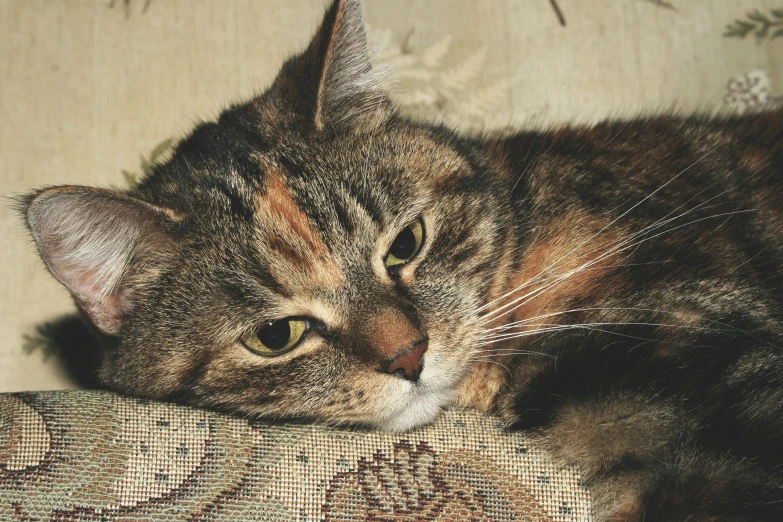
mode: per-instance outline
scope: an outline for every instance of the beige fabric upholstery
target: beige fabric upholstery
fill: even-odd
[[[301,425],[268,425],[200,410],[94,392],[75,391],[0,395],[0,520],[109,520],[113,521],[234,520],[377,520],[590,521],[589,495],[574,471],[555,467],[529,437],[503,433],[491,419],[471,412],[451,411],[432,426],[402,435]]]

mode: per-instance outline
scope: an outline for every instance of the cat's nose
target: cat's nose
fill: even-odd
[[[412,382],[417,382],[421,373],[423,366],[422,357],[428,347],[428,342],[425,340],[414,344],[413,347],[397,357],[390,363],[386,369],[386,373],[391,374],[396,374]]]

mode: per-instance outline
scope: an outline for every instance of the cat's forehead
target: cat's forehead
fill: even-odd
[[[301,198],[294,195],[289,182],[278,168],[267,167],[264,180],[264,189],[256,195],[252,237],[259,255],[269,266],[273,276],[280,282],[289,281],[298,286],[313,286],[327,288],[339,286],[346,278],[339,266],[335,250],[335,237],[339,237],[339,231],[328,225],[323,212],[315,213]],[[320,217],[320,221],[313,218]]]
[[[313,138],[293,135],[266,140],[247,132],[236,132],[231,125],[214,124],[201,127],[181,145],[170,163],[140,189],[153,202],[163,205],[176,201],[178,210],[191,218],[187,220],[197,240],[194,244],[231,252],[225,258],[235,272],[238,258],[246,259],[264,280],[272,280],[288,288],[335,288],[353,277],[345,271],[385,254],[384,250],[400,229],[446,196],[439,186],[471,170],[466,160],[451,147],[427,134],[426,130],[401,123],[395,127],[381,132]],[[212,262],[222,257],[210,255]]]
[[[254,196],[253,237],[258,256],[267,267],[276,281],[287,287],[329,289],[341,287],[358,277],[356,271],[373,271],[373,262],[381,263],[376,269],[383,273],[382,259],[390,243],[401,229],[424,212],[433,202],[432,180],[443,174],[466,169],[466,164],[456,153],[413,132],[396,131],[384,134],[339,136],[326,140],[287,140],[279,146],[253,156],[260,170],[261,182]]]
[[[353,133],[317,140],[299,139],[285,140],[281,145],[271,148],[267,156],[289,182],[290,189],[304,197],[321,188],[338,198],[342,188],[347,188],[367,200],[373,200],[375,194],[390,198],[389,203],[401,202],[406,197],[421,195],[445,178],[457,176],[471,169],[466,160],[449,144],[430,134],[432,130],[401,122],[395,126],[369,133]],[[269,169],[264,165],[265,176]]]

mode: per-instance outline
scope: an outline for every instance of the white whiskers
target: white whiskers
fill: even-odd
[[[696,333],[728,332],[733,331],[751,335],[731,326],[709,320],[706,325],[675,324],[650,322],[620,322],[612,321],[582,322],[574,324],[560,324],[547,321],[548,319],[580,312],[603,311],[639,311],[687,316],[678,312],[638,308],[609,308],[605,307],[579,308],[540,315],[495,326],[491,325],[534,300],[541,297],[576,275],[586,271],[628,266],[669,263],[674,260],[657,261],[648,263],[625,263],[600,264],[611,257],[635,252],[642,244],[683,228],[709,220],[725,218],[714,230],[720,229],[732,216],[756,211],[756,209],[734,209],[696,218],[683,223],[682,219],[696,212],[717,208],[737,202],[715,200],[740,186],[741,181],[689,208],[685,208],[696,198],[717,184],[712,183],[663,216],[643,228],[607,245],[602,245],[585,252],[580,251],[584,246],[589,244],[708,156],[715,147],[616,217],[607,224],[547,265],[523,283],[477,308],[474,313],[481,328],[472,358],[477,361],[492,362],[493,356],[502,355],[531,355],[552,356],[546,353],[521,351],[510,348],[485,348],[498,343],[534,336],[586,329],[639,340],[645,344],[649,342],[664,342],[659,339],[648,339],[612,330],[616,326],[633,326],[683,329]],[[577,266],[560,273],[553,273],[567,261],[576,256]],[[671,344],[678,343],[666,340]]]

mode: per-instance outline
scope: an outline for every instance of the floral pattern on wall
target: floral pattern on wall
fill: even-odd
[[[783,8],[771,9],[767,12],[763,12],[759,9],[747,13],[744,17],[736,19],[733,23],[727,24],[724,34],[725,37],[730,37],[745,38],[749,36],[754,36],[758,43],[768,38],[772,40],[783,37]]]
[[[757,112],[780,106],[783,102],[783,96],[773,96],[771,82],[767,74],[760,70],[755,70],[746,74],[730,79],[727,85],[727,94],[724,100],[728,107],[738,114],[743,114]]]
[[[400,44],[394,44],[394,35],[390,29],[371,29],[371,36],[382,50],[376,59],[376,64],[390,68],[392,93],[396,102],[413,113],[435,114],[459,125],[482,125],[491,120],[507,99],[511,89],[521,79],[521,75],[492,78],[487,85],[479,86],[479,80],[483,78],[489,50],[482,45],[466,55],[455,60],[451,50],[453,37],[449,34],[432,42],[418,36],[425,31],[412,29]]]

